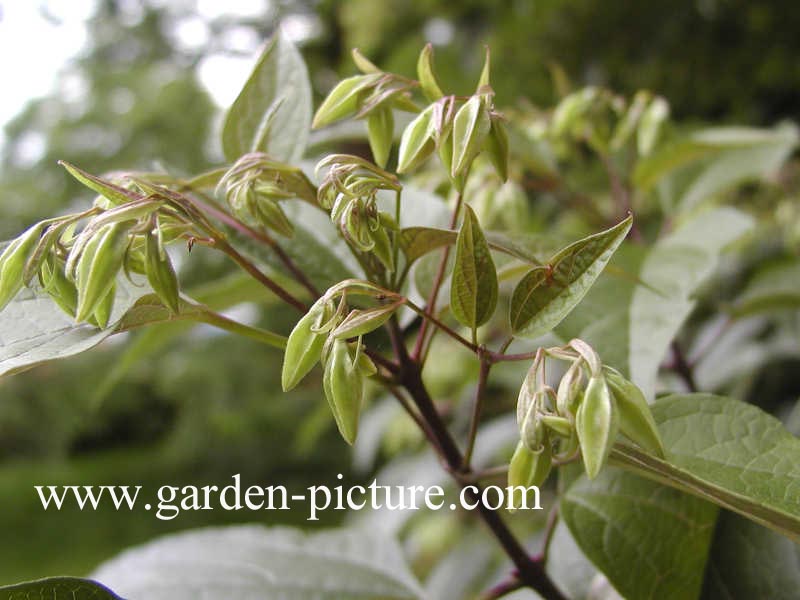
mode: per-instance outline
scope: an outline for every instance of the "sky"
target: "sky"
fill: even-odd
[[[0,151],[3,145],[2,127],[23,109],[28,101],[47,94],[55,88],[58,75],[84,48],[87,40],[86,21],[94,12],[97,0],[0,0],[0,83]],[[198,66],[198,77],[220,108],[228,106],[246,79],[255,60],[258,48],[263,41],[255,38],[251,30],[239,28],[232,31],[225,45],[234,50],[235,54],[218,53],[205,57]],[[208,40],[207,20],[226,15],[243,17],[263,14],[270,6],[270,0],[149,0],[150,3],[169,7],[190,6],[197,16],[182,20],[172,33],[179,45],[190,48],[205,44]],[[310,33],[309,27],[313,26],[299,17],[285,19],[282,24],[283,33],[298,41]],[[132,13],[141,0],[130,0]]]

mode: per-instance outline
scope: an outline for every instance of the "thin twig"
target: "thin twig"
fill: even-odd
[[[210,202],[206,202],[194,196],[191,200],[201,209],[211,215],[216,219],[242,234],[271,248],[295,280],[299,283],[315,298],[319,297],[320,293],[282,248],[277,241],[265,232],[256,230],[252,228],[215,206]],[[196,195],[201,193],[195,191]]]
[[[307,312],[307,306],[287,291],[264,273],[250,261],[239,253],[236,249],[224,240],[215,240],[213,245],[225,253],[235,262],[245,270],[258,281],[285,302],[293,307],[302,313]]]
[[[683,381],[691,393],[698,391],[692,368],[687,361],[677,340],[673,340],[670,346],[673,358],[671,366],[672,369]]]
[[[463,470],[468,471],[471,467],[471,462],[478,431],[482,409],[485,390],[488,380],[492,364],[486,357],[484,350],[479,349],[479,358],[480,362],[479,375],[470,423],[470,427],[468,435],[466,449],[464,453],[463,464]]]
[[[480,596],[480,600],[495,600],[507,595],[517,590],[524,588],[525,584],[515,575],[509,579],[494,586]]]
[[[443,282],[449,256],[450,252],[450,247],[448,244],[443,250],[438,269],[434,280],[432,289],[426,305],[426,312],[430,313],[434,312],[440,288]],[[428,322],[426,319],[422,324],[411,356],[417,361],[421,357],[428,328]],[[457,223],[463,201],[463,194],[459,193],[457,197],[456,204],[452,214],[449,228],[454,229]]]
[[[477,353],[479,349],[477,345],[472,343],[424,309],[418,306],[409,300],[406,300],[406,305],[424,318],[424,320],[432,322],[437,327],[471,351]]]

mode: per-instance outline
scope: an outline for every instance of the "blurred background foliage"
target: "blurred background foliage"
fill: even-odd
[[[259,44],[279,26],[304,50],[318,99],[342,76],[355,72],[348,52],[355,46],[386,70],[412,75],[421,45],[435,43],[437,69],[445,88],[467,93],[482,66],[481,44],[489,44],[493,58],[492,82],[500,105],[552,107],[565,92],[590,84],[604,85],[625,96],[647,88],[669,99],[676,121],[770,125],[785,119],[800,120],[800,9],[795,2],[776,0],[656,0],[638,3],[591,0],[467,0],[461,1],[287,0],[238,2],[97,0],[87,26],[87,44],[54,78],[53,93],[34,100],[6,127],[0,170],[0,235],[7,238],[38,218],[75,209],[92,199],[54,163],[62,157],[93,172],[164,167],[175,173],[196,173],[222,160],[216,134],[222,108],[242,84]],[[276,389],[280,353],[202,329],[179,336],[165,329],[160,334],[115,340],[86,355],[0,381],[0,525],[8,541],[0,550],[0,584],[60,572],[83,573],[113,552],[159,533],[205,523],[254,519],[253,515],[216,512],[186,514],[166,524],[145,513],[43,513],[31,486],[64,483],[143,484],[145,489],[187,481],[227,484],[233,472],[250,481],[299,487],[328,480],[337,472],[351,473],[351,457],[333,430],[314,381],[283,398]],[[744,396],[767,380],[781,400],[797,399],[796,359],[781,356],[740,384]],[[227,274],[223,265],[201,255],[185,267],[184,280],[200,284]],[[737,198],[772,213],[785,197],[774,189],[744,192]],[[253,317],[274,330],[286,331],[293,315],[271,306]],[[385,436],[388,450],[419,443],[418,436],[398,425]],[[425,549],[443,543],[435,534],[446,530],[449,516],[432,517],[427,537],[415,541]],[[436,385],[456,397],[463,375],[443,370]],[[265,515],[265,522],[302,521],[304,515],[291,511]],[[798,217],[795,203],[773,213],[778,223]],[[797,169],[786,173],[781,189],[797,189]],[[758,247],[755,255],[779,257],[786,249]],[[734,286],[748,277],[747,264],[733,275]],[[591,172],[578,180],[590,194],[594,183]],[[99,380],[107,376],[100,394],[86,385]],[[81,540],[66,554],[62,540]],[[544,202],[541,210],[553,212],[561,205]],[[129,342],[139,345],[132,355]]]

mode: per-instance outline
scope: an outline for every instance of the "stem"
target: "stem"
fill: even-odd
[[[434,313],[439,291],[443,281],[450,252],[450,247],[448,244],[443,250],[442,255],[427,304],[426,309],[427,313]],[[422,323],[416,342],[412,356],[416,361],[420,358],[424,344],[428,328],[428,322],[427,320]],[[456,205],[451,216],[450,229],[454,229],[457,223],[463,201],[463,195],[460,191],[457,196]]]
[[[470,424],[470,428],[467,440],[467,444],[462,464],[464,470],[470,470],[471,461],[475,443],[477,436],[483,402],[483,398],[492,364],[487,360],[483,350],[479,350],[480,365],[478,382],[476,392]]]
[[[200,208],[221,222],[242,234],[268,246],[274,251],[278,258],[282,262],[294,279],[304,287],[314,298],[319,297],[320,293],[294,262],[286,253],[276,240],[266,233],[253,229],[212,204],[201,200],[195,197],[191,200]]]
[[[282,300],[302,313],[307,311],[307,306],[292,295],[261,271],[251,262],[239,253],[235,248],[225,241],[219,239],[214,241],[213,245],[225,253],[235,262],[263,285],[274,293]]]
[[[480,598],[480,600],[496,600],[512,592],[523,588],[526,585],[517,577],[515,576],[498,584],[486,591]]]
[[[559,519],[558,506],[556,502],[552,507],[548,515],[544,533],[543,548],[542,546],[541,560],[542,564],[546,565],[549,557],[549,552],[555,530]]]
[[[685,357],[681,348],[675,339],[671,344],[671,350],[673,357],[673,362],[671,366],[672,370],[682,379],[690,392],[697,392],[698,390],[692,369]]]
[[[465,495],[477,508],[479,515],[517,568],[521,582],[537,591],[545,600],[563,600],[564,597],[551,580],[540,563],[534,562],[497,512],[486,507],[480,500],[483,490],[477,483],[464,487]],[[405,355],[400,357],[401,371],[399,375],[401,382],[410,395],[437,442],[441,456],[450,471],[468,474],[463,468],[463,457],[441,418],[423,383],[419,364],[411,360]]]
[[[454,330],[425,310],[409,300],[406,300],[406,305],[421,316],[424,317],[423,326],[426,321],[430,321],[437,327],[471,351],[476,353],[480,350],[477,345],[469,341]]]
[[[213,311],[206,310],[196,317],[194,320],[240,335],[247,337],[279,349],[285,349],[287,341],[287,337],[262,329],[246,325],[233,320]]]

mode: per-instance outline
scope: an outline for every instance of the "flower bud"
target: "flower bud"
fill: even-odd
[[[39,242],[45,223],[37,223],[31,227],[11,242],[0,255],[0,310],[6,307],[23,286],[23,271],[28,260]]]
[[[163,304],[168,307],[172,314],[180,313],[179,289],[177,277],[169,256],[163,246],[159,235],[150,232],[145,237],[145,272],[151,286]]]
[[[552,468],[551,451],[548,444],[537,452],[532,451],[519,441],[509,464],[508,479],[508,485],[510,489],[511,499],[515,508],[521,505],[516,502],[517,491],[525,495],[531,486],[540,486],[547,478]]]
[[[326,303],[319,299],[298,322],[293,329],[288,338],[283,362],[281,380],[283,391],[288,391],[294,388],[310,371],[319,360],[326,337],[325,335],[314,331],[314,327],[321,325],[326,313]]]
[[[355,113],[358,109],[361,97],[372,87],[377,84],[383,75],[379,73],[358,75],[340,81],[329,94],[318,109],[314,117],[312,125],[314,129],[327,125]]]
[[[368,139],[375,163],[382,168],[385,168],[392,146],[394,134],[394,121],[392,109],[388,106],[382,106],[371,112],[367,120]]]
[[[490,130],[490,120],[485,101],[481,96],[472,96],[458,111],[454,119],[452,132],[453,152],[450,176],[454,178],[466,172],[474,159],[483,149],[484,143]]]
[[[625,378],[617,371],[604,365],[603,370],[610,390],[614,398],[619,418],[619,427],[622,434],[641,447],[660,457],[664,457],[664,447],[657,427],[647,402],[641,390],[634,384]]]
[[[347,316],[334,330],[332,335],[338,339],[345,339],[357,337],[371,332],[383,325],[394,313],[398,308],[404,304],[404,300],[400,300],[392,303],[365,310],[357,309],[352,310]]]
[[[432,45],[428,43],[421,52],[417,64],[417,73],[421,89],[426,98],[431,102],[435,102],[444,96],[436,77],[434,71],[432,59],[433,51]]]
[[[363,392],[363,377],[356,364],[351,356],[347,342],[343,340],[334,340],[325,367],[323,382],[324,391],[330,406],[340,433],[347,443],[352,445],[356,439]]]
[[[587,476],[591,479],[595,478],[605,463],[616,438],[618,429],[618,420],[613,398],[604,377],[600,375],[590,377],[583,398],[576,415],[576,429],[582,452]]]
[[[115,282],[116,275],[122,266],[128,242],[128,233],[133,221],[115,223],[104,227],[94,235],[84,248],[77,265],[78,305],[76,311],[76,321],[86,321],[104,299]]]
[[[407,126],[402,134],[398,154],[398,162],[397,173],[403,173],[408,172],[423,162],[435,150],[435,142],[433,138],[434,128],[434,104],[424,110]]]

